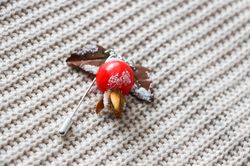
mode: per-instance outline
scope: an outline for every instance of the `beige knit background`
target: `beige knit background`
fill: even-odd
[[[146,0],[127,1],[119,0],[80,1],[76,0],[1,0],[0,11],[0,76],[1,80],[0,85],[1,106],[0,115],[0,165],[66,165],[176,165],[247,165],[250,161],[250,0]],[[129,60],[147,66],[153,70],[153,82],[155,101],[149,104],[142,102],[131,96],[127,97],[127,107],[121,120],[116,120],[110,115],[95,115],[94,106],[99,96],[95,91],[88,96],[75,117],[75,121],[67,136],[62,139],[57,133],[58,129],[65,116],[73,110],[91,81],[89,77],[80,71],[74,70],[66,65],[65,61],[72,51],[83,46],[88,43],[98,43],[107,48],[113,48]]]

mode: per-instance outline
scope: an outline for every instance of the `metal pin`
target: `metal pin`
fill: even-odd
[[[63,123],[60,129],[59,130],[59,134],[62,136],[66,135],[73,122],[73,119],[72,119],[74,115],[78,110],[81,104],[88,93],[94,84],[96,80],[97,79],[94,79],[82,97],[77,106],[76,106],[74,110],[70,115],[71,116],[66,117],[66,118]],[[112,53],[111,52],[114,54],[117,54],[113,51],[115,50],[110,49],[105,51],[106,53],[108,52]],[[115,57],[115,55],[111,55],[110,53],[110,55],[106,60],[105,62],[109,60],[111,59],[109,58]]]
[[[68,131],[73,122],[72,118],[73,118],[74,115],[78,110],[81,104],[86,96],[90,90],[91,88],[94,84],[96,80],[97,79],[94,79],[84,94],[78,104],[74,110],[65,120],[63,124],[59,130],[59,134],[62,136],[66,135],[66,134]]]

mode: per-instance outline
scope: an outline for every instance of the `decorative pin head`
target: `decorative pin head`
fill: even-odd
[[[118,90],[122,92],[122,94],[126,95],[127,94],[131,91],[131,89],[134,84],[134,76],[133,71],[130,66],[126,63],[120,60],[116,59],[113,59],[106,62],[99,67],[99,69],[96,74],[96,83],[98,87],[101,92],[104,92],[108,90]]]

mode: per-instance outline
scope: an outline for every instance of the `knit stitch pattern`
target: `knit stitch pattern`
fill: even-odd
[[[106,165],[110,166],[123,165],[248,165],[250,161],[250,0],[130,0],[100,0],[96,1],[70,0],[1,0],[0,5],[0,138],[0,165]],[[65,61],[73,51],[90,43],[99,44],[107,48],[112,48],[129,61],[152,69],[153,89],[155,98],[152,103],[145,103],[131,96],[127,96],[127,103],[121,119],[116,119],[110,114],[95,114],[95,104],[100,95],[95,86],[87,97],[74,117],[74,122],[71,129],[65,137],[59,136],[57,132],[66,116],[71,113],[92,80],[81,71],[68,67]]]

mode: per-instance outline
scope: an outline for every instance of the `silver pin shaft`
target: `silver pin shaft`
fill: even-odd
[[[94,79],[84,94],[78,104],[75,108],[73,112],[64,120],[63,124],[59,130],[59,134],[62,136],[66,135],[66,134],[68,131],[73,122],[73,119],[72,119],[74,115],[78,110],[81,104],[88,93],[94,84],[96,80],[97,79]]]
[[[66,135],[66,134],[71,126],[73,122],[73,119],[72,119],[74,115],[78,110],[81,104],[86,96],[90,90],[91,88],[94,84],[96,80],[96,78],[95,78],[90,85],[82,97],[78,104],[74,110],[64,121],[60,129],[59,130],[59,134],[62,136]],[[113,58],[118,56],[116,52],[112,49],[110,49],[105,51],[106,53],[109,52],[110,56],[107,58],[105,62],[106,62],[112,58]]]

